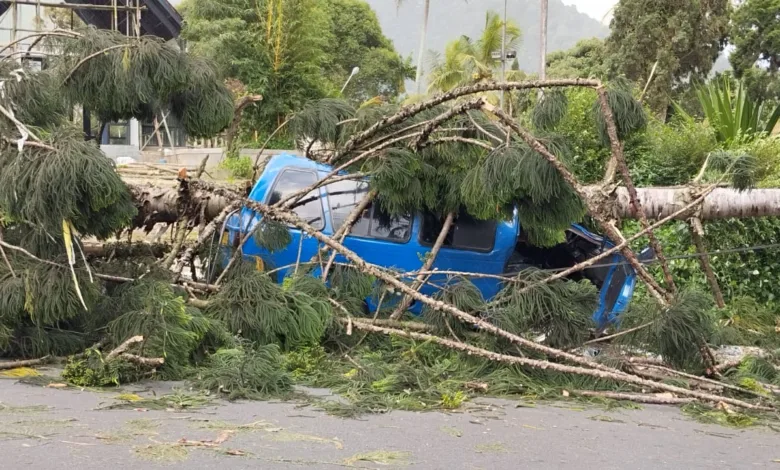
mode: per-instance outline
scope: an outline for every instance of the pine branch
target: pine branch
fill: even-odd
[[[425,143],[423,143],[421,148],[432,146],[442,143],[448,143],[452,142],[463,143],[478,146],[490,151],[494,150],[496,148],[483,141],[475,139],[467,138],[459,136],[446,136],[434,140],[430,140]]]
[[[340,149],[327,159],[327,163],[333,163],[351,152],[366,141],[386,128],[395,125],[436,106],[463,96],[491,91],[504,90],[517,90],[550,87],[562,87],[575,86],[596,88],[602,84],[596,80],[570,79],[562,80],[543,80],[519,82],[484,82],[454,89],[448,92],[440,94],[424,102],[409,106],[403,108],[393,115],[385,117],[364,131],[351,137]]]
[[[144,341],[144,337],[139,335],[129,338],[117,347],[110,352],[106,357],[106,362],[110,361],[122,354],[126,352],[129,348],[135,344],[140,343]]]
[[[113,50],[124,48],[136,47],[137,45],[133,43],[127,42],[129,43],[118,44],[110,46],[88,55],[82,59],[74,66],[70,70],[63,79],[63,83],[67,84],[70,79],[77,70],[82,66],[90,60]]]
[[[623,236],[602,213],[601,209],[588,195],[573,173],[554,155],[540,142],[527,131],[519,126],[516,121],[509,116],[502,110],[490,104],[486,104],[482,107],[496,116],[516,133],[535,151],[544,157],[554,167],[580,198],[587,205],[592,217],[596,220],[604,231],[617,245],[623,241]],[[658,300],[663,305],[669,304],[670,299],[668,293],[656,282],[639,261],[634,253],[627,245],[621,251],[624,256],[634,269],[637,274],[648,286],[649,290]]]
[[[6,370],[18,368],[23,367],[27,367],[45,364],[51,361],[52,357],[47,355],[41,358],[36,359],[22,360],[6,362],[0,362],[0,370]]]
[[[0,255],[2,255],[2,257],[13,278],[16,278],[17,276],[5,252],[4,248],[0,244]],[[3,240],[3,228],[0,224],[0,242],[4,241]]]
[[[644,366],[649,367],[688,379],[702,383],[712,385],[761,398],[766,398],[765,396],[755,391],[723,382],[703,377],[701,377],[660,365],[654,364],[647,364]]]
[[[157,358],[152,358],[144,357],[133,354],[123,353],[119,357],[133,363],[146,367],[156,368],[161,366],[165,364],[165,359],[161,357]]]
[[[701,267],[704,272],[714,298],[718,307],[722,309],[726,306],[717,278],[712,268],[707,251],[706,245],[703,238],[704,230],[700,218],[693,216],[689,222],[690,233],[698,254]]]
[[[470,110],[481,108],[486,101],[483,97],[481,97],[456,106],[455,106],[426,123],[417,139],[414,141],[413,146],[419,151],[437,127],[456,116],[466,113]]]
[[[427,334],[369,325],[353,318],[351,321],[354,328],[387,335],[403,337],[437,344],[472,355],[485,358],[489,360],[539,369],[592,377],[600,379],[616,381],[653,389],[661,390],[707,402],[716,403],[722,402],[746,409],[773,411],[773,407],[758,405],[723,396],[691,390],[645,379],[629,374],[618,371],[613,372],[566,365],[546,361],[506,355],[493,352],[485,349]],[[350,320],[339,318],[340,323],[345,324]]]
[[[684,404],[696,402],[697,398],[684,398],[668,396],[662,396],[646,394],[624,393],[617,392],[597,391],[573,390],[568,392],[577,396],[601,398],[649,404],[660,404],[664,405],[673,404]]]
[[[55,30],[44,32],[27,35],[5,44],[4,47],[0,48],[0,57],[2,57],[4,52],[12,47],[16,44],[18,44],[32,38],[55,37],[78,38],[82,35],[72,30],[56,29]]]
[[[209,242],[216,231],[218,226],[222,224],[228,216],[230,214],[241,207],[240,201],[234,201],[226,206],[220,213],[220,214],[208,223],[204,229],[199,233],[197,242],[186,250],[179,261],[176,271],[180,273],[183,268],[188,264],[191,263],[195,255],[205,243]]]

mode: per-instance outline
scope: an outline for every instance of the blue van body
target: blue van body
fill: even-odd
[[[431,249],[432,241],[423,238],[424,214],[417,214],[407,218],[394,218],[390,225],[379,223],[376,218],[356,223],[344,242],[345,246],[363,258],[366,262],[404,272],[419,270],[425,256]],[[486,222],[479,221],[472,224],[484,224],[489,230],[468,233],[463,231],[466,247],[442,246],[433,265],[433,270],[501,275],[505,273],[522,231],[516,212],[510,221]],[[269,204],[279,200],[284,190],[292,192],[306,187],[330,173],[333,168],[301,157],[283,154],[271,157],[248,199]],[[633,294],[636,280],[635,272],[618,253],[604,260],[600,268],[601,298],[600,305],[592,316],[599,330],[613,323],[628,306]],[[290,243],[284,248],[271,253],[257,246],[251,238],[243,247],[243,258],[255,262],[260,270],[278,269],[276,277],[279,283],[294,272],[296,261],[307,262],[316,254],[320,245],[316,239],[304,235],[302,241],[300,229],[289,227]],[[337,230],[333,217],[344,217],[346,210],[336,206],[337,192],[330,183],[306,197],[306,214],[297,214],[303,218],[314,213],[307,221],[328,236]],[[228,217],[219,236],[223,245],[229,246],[259,222],[260,215],[245,207]],[[614,246],[610,241],[575,224],[569,232],[603,251]],[[492,298],[503,288],[500,279],[476,278],[472,280],[487,301]],[[432,295],[450,278],[445,274],[431,276],[421,292]],[[409,309],[419,315],[422,306],[415,302]],[[375,309],[372,299],[366,299],[370,311]],[[371,229],[358,230],[358,225],[364,223]],[[457,223],[453,229],[455,238],[459,237]],[[363,197],[358,195],[349,210]],[[640,256],[646,259],[648,253],[646,249]],[[361,185],[357,182],[349,181],[344,184]],[[336,262],[345,261],[339,254]],[[297,179],[299,184],[288,184]],[[287,185],[279,190],[277,185]]]

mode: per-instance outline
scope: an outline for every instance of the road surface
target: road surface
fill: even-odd
[[[741,430],[701,424],[682,415],[676,408],[659,406],[612,410],[583,408],[571,403],[518,408],[514,401],[478,400],[457,413],[428,413],[396,412],[353,419],[335,418],[302,404],[273,402],[212,403],[196,410],[98,409],[113,403],[120,392],[157,397],[185,384],[159,383],[129,386],[113,392],[48,388],[19,383],[14,379],[0,379],[0,468],[45,470],[170,469],[334,469],[345,468],[474,469],[647,469],[780,468],[780,433],[764,427]]]

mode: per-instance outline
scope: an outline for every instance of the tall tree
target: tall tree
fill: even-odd
[[[378,96],[389,98],[395,97],[404,91],[404,79],[415,77],[410,59],[403,59],[396,51],[391,41],[383,33],[376,14],[364,0],[326,0],[326,4],[329,17],[331,34],[326,53],[329,58],[326,62],[327,75],[334,85],[342,86],[351,73],[354,67],[359,67],[359,72],[350,82],[344,93],[345,97],[359,103]]]
[[[607,48],[616,71],[644,85],[650,77],[652,68],[656,69],[646,95],[647,101],[659,116],[665,117],[670,100],[670,92],[683,81],[705,77],[710,71],[715,60],[725,44],[728,28],[730,0],[621,0],[614,12]]]
[[[401,92],[403,79],[408,75],[407,66],[383,34],[374,14],[363,0],[185,0],[182,9],[185,20],[183,36],[189,43],[191,52],[211,58],[229,77],[238,79],[247,86],[247,90],[264,96],[263,105],[251,108],[245,122],[256,129],[269,130],[279,125],[289,113],[301,109],[307,101],[337,94],[355,65],[362,70],[345,91],[348,96],[360,100],[382,94],[392,97]]]
[[[544,80],[546,77],[547,36],[548,10],[548,0],[540,0],[541,13],[540,24],[541,24],[540,31],[540,79]]]
[[[417,61],[415,78],[416,92],[421,94],[422,86],[423,61],[426,49],[426,44],[428,25],[430,10],[430,0],[424,0],[423,14],[421,32],[420,42]],[[404,2],[404,0],[396,0],[396,4],[399,9]]]
[[[547,76],[557,78],[594,78],[605,79],[608,74],[607,56],[604,41],[595,38],[579,41],[573,48],[563,51],[557,51],[550,53],[547,57]]]
[[[780,0],[743,0],[734,13],[732,19],[730,42],[735,46],[735,50],[730,56],[730,61],[738,78],[747,70],[760,63],[774,73],[780,69]]]

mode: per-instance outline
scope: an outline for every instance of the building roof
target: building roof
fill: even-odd
[[[182,24],[182,17],[167,0],[140,0],[142,6],[146,7],[141,16],[141,35],[153,35],[169,41],[179,36]],[[111,29],[113,11],[103,10],[75,9],[76,14],[86,23],[100,29]],[[100,5],[111,6],[111,0],[67,0],[70,4]],[[117,29],[122,32],[127,31],[127,16],[120,12],[118,19],[119,24]],[[11,2],[6,0],[0,0],[0,16],[9,8]],[[133,25],[129,25],[132,31]]]

